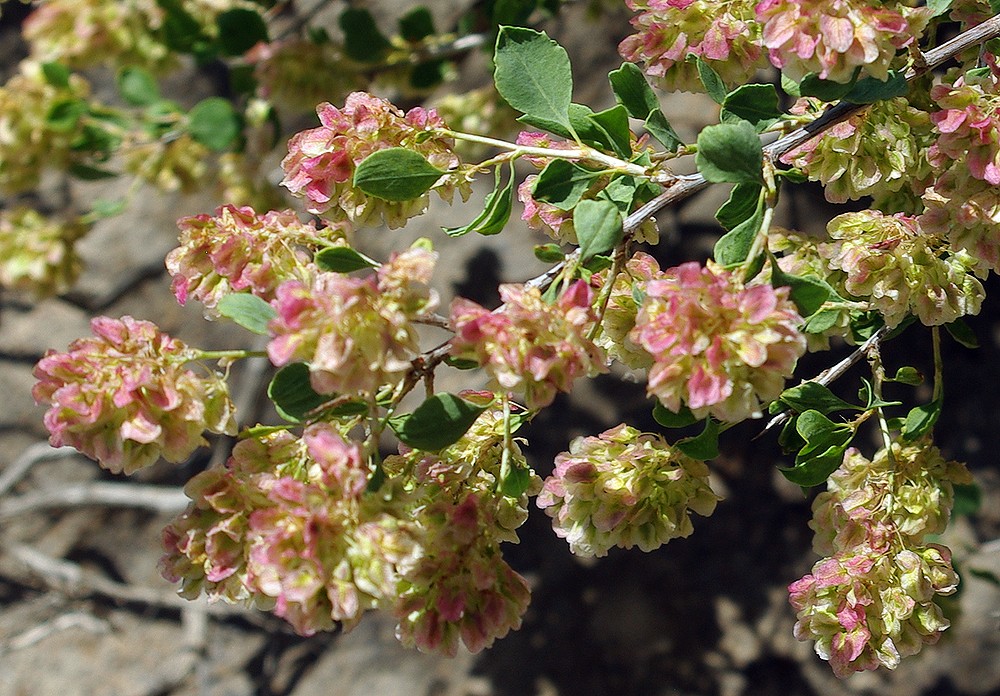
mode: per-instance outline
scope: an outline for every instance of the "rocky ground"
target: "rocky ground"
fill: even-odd
[[[101,223],[83,245],[88,268],[74,292],[38,303],[7,295],[0,306],[0,391],[8,400],[0,413],[0,696],[541,696],[572,695],[701,696],[1000,695],[1000,589],[986,578],[1000,571],[1000,470],[996,462],[1000,414],[991,401],[1000,378],[1000,304],[970,321],[983,346],[974,352],[947,343],[947,402],[937,439],[948,457],[969,461],[984,494],[979,513],[958,518],[947,536],[962,569],[963,589],[948,605],[955,624],[940,643],[895,670],[837,681],[808,645],[794,640],[785,586],[811,567],[809,501],[777,474],[775,465],[787,464],[770,435],[757,439],[761,423],[745,423],[726,434],[712,482],[725,499],[710,519],[696,521],[696,534],[649,554],[620,551],[592,564],[575,560],[536,509],[508,558],[533,586],[533,600],[522,629],[481,654],[442,659],[399,648],[390,618],[372,614],[351,634],[300,638],[274,617],[235,608],[181,600],[156,571],[160,528],[185,501],[178,487],[214,457],[225,456],[225,441],[180,467],[159,465],[135,477],[129,504],[94,504],[118,481],[77,455],[47,448],[40,410],[30,399],[32,365],[47,348],[64,349],[72,339],[88,334],[87,321],[94,313],[145,317],[190,343],[210,349],[248,344],[242,329],[203,321],[197,308],[176,306],[161,262],[175,244],[176,217],[210,210],[218,203],[209,196],[178,196],[147,190],[125,215]],[[437,209],[402,232],[373,234],[364,244],[376,256],[420,236],[432,236],[442,254],[438,277],[441,292],[488,299],[499,280],[523,280],[537,272],[529,248],[542,240],[521,229],[471,245],[448,246],[438,227],[469,218],[473,208]],[[650,428],[649,405],[638,386],[610,377],[581,385],[530,426],[530,457],[542,475],[572,437],[599,432],[624,420]],[[569,50],[578,73],[577,100],[596,105],[609,99],[601,75],[616,64],[613,47],[626,30],[623,17],[592,24],[573,7],[551,31]],[[659,223],[669,240],[659,249],[666,263],[705,253],[716,233],[712,214],[726,193],[712,190],[680,210],[661,213]],[[665,104],[669,117],[685,138],[716,117],[709,102],[680,98]],[[930,339],[914,329],[885,348],[887,361],[926,368]],[[783,214],[786,225],[821,226],[826,205],[809,193],[787,197]],[[245,423],[262,417],[259,393],[268,372],[250,370],[238,376],[237,393]],[[0,70],[9,72],[19,53],[10,14],[0,29]],[[109,191],[74,183],[70,197],[81,203]],[[803,375],[815,373],[841,356],[826,354],[806,359]],[[454,12],[458,3],[440,0],[434,12]],[[995,281],[987,292],[1000,298]]]

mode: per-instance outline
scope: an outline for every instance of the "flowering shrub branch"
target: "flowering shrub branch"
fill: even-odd
[[[266,357],[278,370],[267,391],[283,423],[245,425],[225,466],[198,473],[184,489],[192,502],[164,531],[163,574],[181,585],[181,592],[271,609],[301,634],[356,625],[368,608],[391,612],[403,644],[454,656],[460,644],[475,652],[520,626],[530,595],[528,583],[502,559],[503,544],[516,542],[532,495],[575,554],[603,557],[613,547],[651,549],[693,532],[692,512],[707,517],[721,501],[708,481],[720,434],[737,422],[770,414],[793,464],[781,473],[802,488],[827,485],[814,504],[815,548],[824,558],[789,588],[798,639],[809,640],[838,676],[897,663],[937,640],[949,624],[935,600],[958,587],[950,551],[926,538],[946,528],[957,486],[972,483],[963,464],[946,461],[931,439],[944,399],[939,326],[968,343],[962,317],[980,312],[984,277],[1000,269],[1000,157],[995,46],[1000,20],[981,9],[851,0],[732,2],[720,13],[700,0],[629,2],[635,33],[619,46],[626,63],[608,77],[617,105],[599,112],[573,102],[572,70],[565,49],[527,26],[498,26],[494,56],[496,92],[527,129],[512,140],[449,126],[445,107],[400,109],[388,100],[341,84],[343,107],[318,97],[318,126],[290,137],[280,184],[316,218],[306,223],[283,205],[263,205],[253,176],[229,182],[233,200],[209,214],[180,219],[180,244],[166,259],[177,301],[198,300],[210,320],[228,319],[268,339],[266,351],[197,351],[132,317],[94,319],[93,334],[37,363],[35,393],[54,443],[72,445],[115,473],[131,473],[157,460],[184,461],[208,434],[238,433],[225,372],[232,360]],[[126,121],[87,100],[85,86],[60,63],[26,64],[38,101],[24,141],[45,141],[71,166],[109,158],[130,142],[137,176],[178,187],[195,181],[202,152],[235,148],[245,125],[260,127],[274,111],[265,99],[302,76],[283,61],[263,19],[242,2],[217,15],[191,0],[183,12],[202,21],[198,51],[257,61],[257,83],[242,115],[225,99],[165,111],[150,71],[123,71],[118,87],[136,112]],[[428,208],[432,192],[445,203],[468,199],[474,177],[493,171],[494,187],[477,217],[446,235],[498,235],[509,228],[516,193],[526,225],[552,238],[535,253],[552,267],[535,279],[502,285],[496,310],[456,297],[445,312],[431,283],[437,256],[426,238],[380,262],[353,248],[364,227],[401,227]],[[520,428],[580,379],[607,372],[612,361],[644,373],[653,416],[665,432],[647,434],[626,424],[571,442],[544,481],[527,460]],[[715,183],[733,186],[717,217],[722,231],[708,262],[687,261],[666,269],[638,246],[660,240],[653,214]],[[419,11],[401,19],[399,40],[383,37],[366,12],[349,8],[341,17],[344,45],[312,47],[371,66],[418,67],[449,54]],[[821,182],[830,201],[872,197],[873,208],[832,218],[822,240],[777,227],[774,215],[782,187],[809,179]],[[888,375],[882,357],[891,338],[916,323],[932,330],[935,368],[932,402],[904,410],[883,398],[884,383],[918,384],[923,378],[910,366]],[[684,144],[665,118],[655,88],[703,90],[719,105],[720,121]],[[72,283],[71,232],[53,241],[47,272],[24,261],[6,283],[44,276],[50,292]],[[861,347],[811,381],[789,384],[804,353],[829,348],[832,339]],[[441,364],[485,372],[486,389],[455,394],[434,390],[434,373]],[[852,404],[826,387],[864,357],[872,370]],[[37,150],[16,168],[0,148],[0,183],[15,189],[38,175]],[[56,51],[62,3],[52,0],[34,22],[40,46]],[[152,72],[170,58],[147,46],[111,42],[109,50],[132,56]],[[870,459],[851,443],[874,423],[883,445]],[[921,51],[943,22],[957,23],[963,33],[934,50]],[[786,113],[774,84],[752,82],[765,67],[780,72],[782,93],[796,102]],[[229,11],[250,22],[259,29],[234,44]],[[122,16],[103,28],[122,41],[135,17]],[[423,381],[426,398],[403,414],[403,399]],[[423,347],[418,323],[442,331],[434,348]],[[700,423],[700,435],[675,437],[668,431]],[[42,225],[22,213],[0,227]],[[53,94],[59,94],[67,114],[53,124]],[[128,141],[136,127],[157,134],[150,142]],[[675,174],[681,157],[694,162],[698,174]],[[378,447],[389,431],[398,444],[391,455]],[[517,159],[535,168],[518,183]]]

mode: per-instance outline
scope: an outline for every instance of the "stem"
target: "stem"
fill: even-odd
[[[509,396],[505,391],[501,396],[503,408],[503,423],[504,437],[501,458],[500,470],[501,486],[503,481],[510,473],[510,452],[512,447],[510,421],[511,414]]]
[[[491,146],[511,151],[516,158],[525,155],[554,158],[567,159],[587,160],[605,165],[608,169],[646,178],[656,181],[664,180],[668,176],[672,179],[671,175],[651,175],[647,168],[617,158],[590,147],[583,146],[579,149],[561,149],[524,146],[495,138],[445,129],[438,129],[438,133],[445,136],[467,141]]]
[[[879,344],[874,342],[868,349],[868,358],[871,366],[873,381],[872,387],[875,398],[879,401],[883,401],[882,394],[882,388],[885,377],[884,367],[881,358]],[[888,424],[881,406],[876,406],[875,410],[878,418],[879,428],[888,457],[893,461],[893,455],[891,447],[892,439]]]
[[[933,401],[941,402],[943,395],[943,363],[941,349],[940,327],[935,325],[932,329],[932,336],[934,368]]]
[[[625,245],[621,244],[616,250],[613,258],[611,267],[604,285],[601,290],[596,302],[598,309],[596,320],[594,325],[588,334],[588,340],[594,341],[600,334],[603,321],[610,299],[610,294],[622,267],[625,253]]]
[[[210,351],[194,350],[192,357],[187,358],[184,362],[190,362],[198,360],[236,360],[253,357],[268,357],[267,351],[241,350],[226,350]]]
[[[844,374],[864,356],[868,353],[872,346],[878,345],[889,332],[888,328],[883,326],[864,343],[853,351],[850,355],[834,365],[824,370],[811,380],[802,381],[814,381],[824,386],[829,384]],[[782,424],[790,418],[788,411],[778,414],[768,422],[763,431],[764,432],[778,425]]]

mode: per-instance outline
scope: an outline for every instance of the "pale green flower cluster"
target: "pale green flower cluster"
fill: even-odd
[[[934,601],[937,595],[952,594],[959,580],[951,565],[951,552],[943,546],[926,543],[926,536],[945,530],[954,500],[954,484],[972,482],[964,464],[944,460],[938,449],[922,441],[907,445],[895,443],[869,460],[853,448],[846,452],[842,465],[829,479],[828,490],[817,497],[813,506],[814,546],[819,553],[830,554],[815,564],[812,572],[789,586],[790,600],[798,615],[794,633],[799,640],[814,640],[817,654],[828,661],[839,677],[884,666],[894,670],[901,658],[919,652],[924,644],[933,644],[950,624]]]
[[[709,485],[707,466],[666,443],[661,436],[642,432],[623,424],[594,437],[578,438],[571,443],[569,451],[556,456],[554,474],[546,480],[536,503],[552,517],[556,535],[566,539],[575,555],[604,557],[613,546],[651,551],[675,538],[692,534],[691,511],[707,517],[714,511],[718,498]]]
[[[81,125],[78,118],[54,118],[58,105],[65,110],[89,96],[89,84],[77,75],[71,75],[65,85],[54,84],[47,79],[41,64],[33,61],[25,61],[20,64],[18,73],[0,88],[0,192],[19,193],[36,187],[44,168],[62,169],[73,161],[72,145],[80,133]]]
[[[914,108],[902,97],[877,102],[865,110],[832,127],[781,159],[802,169],[811,180],[823,182],[826,199],[837,204],[867,196],[882,197],[896,193],[905,187],[913,187],[915,182],[928,180],[932,173],[925,154],[930,141],[931,123],[927,113]]]
[[[55,218],[47,218],[37,211],[26,207],[17,207],[6,211],[0,210],[0,287],[27,291],[38,297],[66,292],[74,283],[82,268],[82,263],[75,249],[75,243],[88,232],[89,226],[77,220],[62,220]]]
[[[840,215],[829,222],[828,229],[832,242],[820,245],[820,252],[828,261],[830,268],[843,271],[848,275],[843,285],[854,297],[865,298],[882,314],[888,327],[895,327],[911,312],[924,324],[932,326],[948,323],[962,316],[978,314],[985,293],[983,286],[973,273],[976,261],[963,251],[944,255],[946,248],[942,241],[920,229],[917,219],[899,214],[888,216],[875,210]]]

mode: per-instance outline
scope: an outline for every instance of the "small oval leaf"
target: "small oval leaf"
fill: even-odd
[[[230,319],[240,326],[260,335],[268,335],[268,323],[277,316],[277,312],[264,300],[254,295],[247,293],[237,293],[224,296],[217,305],[216,309],[221,315]]]
[[[416,449],[427,451],[437,451],[458,441],[468,430],[476,419],[489,406],[480,406],[450,393],[439,393],[429,398],[412,413],[391,417],[388,423],[401,442]]]
[[[331,397],[318,394],[311,385],[309,368],[306,363],[298,362],[289,364],[278,370],[268,386],[267,393],[279,415],[290,422],[299,423],[309,411],[317,408],[327,401]]]
[[[580,249],[580,259],[585,262],[596,255],[612,250],[620,243],[623,237],[623,220],[620,212],[613,202],[602,200],[583,200],[575,207],[573,218]]]
[[[323,249],[315,254],[314,260],[318,267],[324,271],[342,273],[348,273],[358,270],[377,267],[378,264],[369,258],[348,247],[333,247]]]
[[[411,200],[419,197],[431,188],[445,172],[431,165],[421,154],[405,148],[397,147],[378,151],[370,155],[358,165],[354,175],[354,185],[368,195],[394,202]]]

